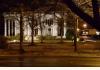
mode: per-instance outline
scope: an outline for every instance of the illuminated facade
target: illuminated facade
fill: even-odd
[[[40,17],[40,21],[39,18],[38,13],[35,13],[34,16],[34,26],[33,24],[34,28],[34,36],[36,37],[37,36],[41,36],[41,30],[40,26],[42,26],[42,35],[45,36],[56,36],[54,37],[59,38],[61,36],[61,32],[60,25],[58,25],[58,21],[61,17],[62,18],[60,14],[56,13],[55,15],[51,14],[46,14],[45,16],[42,12],[40,15],[41,19]],[[20,14],[4,13],[5,27],[4,25],[5,31],[5,36],[15,36],[19,34],[20,34],[20,21],[19,23],[20,19]],[[32,23],[31,16],[25,16],[24,14],[23,18],[24,28],[23,26],[24,31],[23,29],[24,33],[24,36],[31,37],[31,26],[30,26]],[[63,28],[62,32],[63,30],[63,38],[66,38],[67,27],[66,26],[66,22],[64,19],[63,26],[64,24]],[[65,20],[66,18],[63,16],[63,17]]]

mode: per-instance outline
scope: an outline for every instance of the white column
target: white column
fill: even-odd
[[[15,20],[12,20],[12,35],[13,33],[15,37]]]
[[[41,32],[39,27],[38,30],[38,35],[41,35]]]
[[[17,35],[16,32],[16,28],[17,24],[16,26],[16,20],[14,20],[15,24],[14,22],[15,26],[14,28],[15,28],[14,32],[15,30],[15,37]]]
[[[5,19],[4,23],[5,21],[5,27],[4,25],[5,29],[5,36],[7,36],[7,22],[5,17],[4,21]]]
[[[54,28],[52,30],[53,36],[58,36],[58,27],[57,20],[55,16],[55,14],[53,14],[53,24],[52,28]]]
[[[28,26],[28,36],[32,35],[31,34],[31,29],[29,24]]]
[[[28,28],[27,22],[25,22],[23,28],[24,26],[24,35],[27,36],[28,36],[28,31],[29,33]]]
[[[57,23],[56,31],[57,33],[56,34],[58,38],[58,27],[59,27]]]
[[[8,20],[8,36],[10,36],[10,20]]]
[[[64,33],[63,38],[66,38],[66,23],[64,21]]]
[[[58,26],[58,25],[54,23],[52,27],[53,29],[52,30],[52,34],[53,36],[57,36],[58,32],[57,28]]]
[[[24,25],[25,26],[24,33],[26,36],[29,36],[29,26],[28,28],[29,24],[28,26],[26,22]]]

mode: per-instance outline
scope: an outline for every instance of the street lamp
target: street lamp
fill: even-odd
[[[86,28],[87,28],[87,24],[83,24],[83,27]]]
[[[77,16],[75,16],[76,18],[76,20],[74,28],[75,29],[74,34],[74,50],[76,53],[77,49],[77,43],[78,33],[80,29],[78,27],[79,21]]]

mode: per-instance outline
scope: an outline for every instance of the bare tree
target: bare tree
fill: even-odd
[[[62,18],[58,18],[58,25],[60,32],[61,39],[60,40],[61,44],[63,41],[63,36],[64,30],[63,32],[64,26],[64,20],[62,16],[60,17]]]
[[[38,16],[39,23],[41,34],[41,43],[43,43],[43,25],[41,21],[41,13],[39,11]]]
[[[29,23],[31,30],[31,45],[34,45],[34,30],[36,26],[37,28],[37,23],[35,17],[34,13],[35,14],[34,12],[30,13],[33,15],[27,16],[32,18],[29,18],[28,22],[29,21],[31,20],[31,22],[29,22]]]
[[[100,14],[97,12],[99,12],[98,8],[99,10],[99,0],[92,0],[92,4],[93,8],[94,12],[93,10],[94,17],[95,18],[93,18],[87,14],[74,3],[73,0],[64,0],[64,3],[76,14],[85,21],[89,24],[96,28],[96,29],[100,30],[100,26],[99,28],[100,24],[99,25],[100,22],[99,17],[100,19]],[[77,10],[76,11],[76,9],[77,9]]]

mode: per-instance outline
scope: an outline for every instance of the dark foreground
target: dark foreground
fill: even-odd
[[[68,66],[66,67],[70,66],[68,67],[75,67],[73,66],[77,67],[82,66],[84,67],[85,65],[86,67],[90,66],[88,67],[95,66],[97,67],[100,66],[100,57],[74,57],[68,56],[64,57],[66,56],[58,57],[44,57],[46,56],[42,57],[40,55],[40,57],[26,56],[3,56],[1,57],[0,58],[0,66],[3,67],[3,66],[6,67],[24,67],[24,66],[28,67],[26,66],[31,67],[37,67],[41,66],[39,67],[43,66],[41,67],[47,66],[45,67],[54,66],[52,67],[57,66],[63,67]]]
[[[74,46],[73,48],[72,43],[70,44],[71,43],[55,44],[40,44],[33,46],[23,46],[23,48],[26,52],[23,54],[18,53],[21,51],[17,51],[18,47],[19,47],[18,44],[14,43],[16,44],[11,44],[10,48],[7,50],[0,50],[0,67],[56,67],[54,66],[59,67],[99,67],[100,65],[100,42],[89,42],[85,43],[80,43],[77,48],[77,51],[79,52],[74,52]]]

